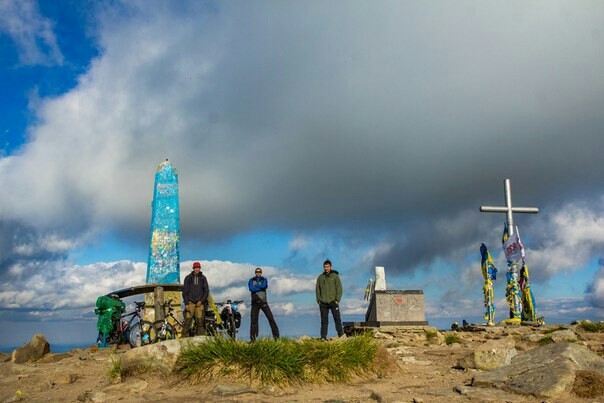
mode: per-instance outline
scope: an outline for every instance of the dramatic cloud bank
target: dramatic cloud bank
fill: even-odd
[[[441,10],[413,3],[386,3],[377,7],[344,7],[339,3],[306,5],[217,3],[213,9],[198,3],[185,3],[179,7],[130,2],[101,14],[100,55],[72,92],[42,102],[38,108],[39,124],[31,130],[30,142],[19,154],[1,159],[0,184],[12,189],[0,212],[1,219],[13,218],[41,229],[58,228],[68,236],[108,224],[128,233],[148,227],[148,205],[154,167],[168,155],[181,172],[183,228],[191,236],[214,237],[261,226],[298,226],[310,228],[327,224],[350,225],[406,221],[416,217],[442,216],[501,199],[499,182],[511,176],[517,196],[526,203],[543,205],[564,191],[562,200],[603,183],[595,169],[603,142],[601,113],[604,91],[604,61],[600,47],[604,14],[598,5],[568,8],[568,14],[523,3],[520,9],[511,4],[474,6],[469,14],[457,5],[443,20]]]
[[[5,190],[0,208],[0,300],[5,311],[30,310],[41,317],[68,305],[59,298],[59,285],[74,293],[63,299],[81,311],[107,290],[143,279],[143,263],[122,262],[81,265],[70,264],[70,254],[108,233],[139,248],[147,248],[154,171],[167,156],[179,171],[182,246],[204,244],[271,229],[291,235],[287,258],[268,270],[276,298],[312,292],[317,261],[339,254],[337,265],[357,287],[372,266],[383,265],[398,275],[415,275],[446,267],[445,277],[471,270],[458,285],[444,279],[431,313],[453,312],[468,304],[458,297],[480,284],[476,263],[467,263],[483,241],[497,252],[504,216],[478,213],[478,206],[503,203],[503,178],[511,178],[515,205],[540,207],[539,216],[518,217],[534,282],[543,283],[562,273],[577,272],[604,255],[602,150],[604,146],[604,8],[599,1],[552,1],[545,7],[527,2],[430,4],[421,1],[349,2],[166,2],[141,0],[100,2],[92,11],[99,53],[72,89],[58,96],[43,97],[30,106],[37,119],[27,130],[26,143],[8,155],[0,155],[0,188]],[[63,61],[52,24],[32,2],[0,2],[0,32],[13,40],[23,64],[60,65]],[[207,269],[219,298],[246,298],[251,265],[209,260]],[[601,270],[588,286],[585,303],[602,307]],[[285,314],[294,310],[284,299],[276,310]],[[352,301],[346,311],[359,314],[363,307]],[[495,251],[501,271],[506,266]]]
[[[97,297],[129,287],[143,285],[146,274],[146,263],[120,261],[85,265],[53,264],[41,265],[37,264],[15,265],[5,276],[6,281],[0,284],[0,319],[25,321],[30,320],[75,320],[90,317],[95,307]],[[298,314],[315,310],[314,295],[316,276],[300,275],[281,269],[266,267],[263,272],[269,279],[269,295],[276,311],[282,315]],[[251,265],[217,261],[201,261],[202,270],[208,279],[210,290],[217,302],[228,300],[242,300],[249,305],[250,293],[246,284],[253,275],[255,267]],[[292,301],[296,294],[312,294],[311,303],[307,305],[296,302],[296,310]],[[181,268],[181,282],[191,269],[192,262],[183,262]]]

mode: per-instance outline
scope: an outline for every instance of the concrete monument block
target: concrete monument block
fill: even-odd
[[[429,323],[425,320],[424,301],[424,295],[422,290],[376,290],[372,295],[366,316],[366,322],[371,323],[376,323],[377,326],[400,325],[426,325]]]

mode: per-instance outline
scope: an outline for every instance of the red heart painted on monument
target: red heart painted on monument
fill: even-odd
[[[396,303],[401,304],[403,303],[403,299],[399,297],[400,298],[396,298],[394,299]]]

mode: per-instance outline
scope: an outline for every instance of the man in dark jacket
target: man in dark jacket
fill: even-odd
[[[248,287],[251,293],[251,311],[250,334],[250,340],[253,341],[257,338],[259,331],[258,325],[259,311],[262,310],[265,314],[269,322],[271,328],[272,334],[275,339],[279,337],[279,330],[275,321],[273,315],[267,302],[266,290],[268,287],[268,280],[262,276],[262,269],[258,267],[255,270],[255,276],[250,279],[248,283]]]
[[[326,339],[328,331],[328,314],[330,310],[334,319],[337,334],[341,337],[344,333],[342,327],[339,306],[342,296],[342,286],[338,272],[332,269],[332,264],[328,259],[323,263],[324,272],[317,278],[316,285],[316,300],[320,307],[321,323],[321,339]]]
[[[198,262],[193,262],[193,271],[188,275],[184,279],[182,296],[185,307],[185,313],[184,311],[185,320],[182,338],[189,336],[189,331],[194,316],[196,324],[196,334],[201,335],[205,333],[204,324],[204,306],[207,302],[209,291],[208,283],[206,278],[201,271],[201,264]]]

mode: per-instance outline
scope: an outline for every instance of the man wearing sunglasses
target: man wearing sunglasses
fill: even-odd
[[[250,279],[248,283],[248,286],[251,293],[251,311],[250,334],[250,340],[253,341],[258,337],[259,329],[258,325],[259,311],[262,310],[268,319],[272,334],[275,339],[279,337],[279,330],[273,316],[267,301],[266,291],[268,287],[268,281],[262,274],[262,269],[258,267],[255,270],[255,276]]]

